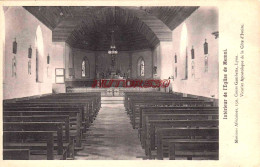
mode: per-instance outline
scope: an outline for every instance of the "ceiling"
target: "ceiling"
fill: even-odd
[[[115,43],[118,50],[135,50],[155,47],[160,41],[172,41],[172,31],[194,12],[199,7],[131,7],[119,6],[115,7],[111,6],[108,7],[104,6],[93,7],[81,6],[26,6],[25,8],[43,23],[53,31],[52,36],[53,42],[66,42],[71,46],[75,48],[100,51],[107,50],[109,49],[111,42],[111,32],[114,28],[115,34]]]

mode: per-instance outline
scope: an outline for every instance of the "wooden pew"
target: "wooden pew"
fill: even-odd
[[[52,99],[65,101],[63,100],[72,101],[74,100],[75,101],[81,100],[79,101],[86,101],[87,103],[91,103],[93,108],[94,109],[95,109],[99,110],[101,102],[101,98],[89,96],[44,96],[46,97],[37,98],[39,99],[34,99],[35,101],[40,100],[48,100]]]
[[[134,105],[132,106],[138,105],[132,109],[130,116],[132,124],[134,129],[136,128],[136,122],[139,123],[138,119],[141,119],[139,118],[140,112],[139,107],[142,106],[175,106],[193,107],[200,106],[202,107],[210,105],[214,105],[213,104],[212,102],[208,102],[197,100],[179,100],[175,99],[177,100],[161,100],[145,102],[134,102]]]
[[[191,139],[195,139],[199,137],[199,140],[204,139],[209,139],[207,140],[216,139],[218,140],[219,132],[218,133],[218,128],[207,128],[209,127],[201,128],[186,128],[180,127],[182,128],[159,128],[156,130],[157,152],[157,159],[163,159],[163,140],[172,139],[176,139],[178,137],[177,139],[182,139],[181,138],[187,139],[188,136]]]
[[[101,97],[100,92],[98,93],[90,94],[86,93],[76,94],[55,94],[32,99],[17,100],[15,103],[20,103],[36,101],[43,100],[52,100],[54,99],[58,101],[72,101],[76,102],[81,101],[85,103],[89,102],[93,103],[95,108],[96,108],[100,107],[101,103]],[[3,102],[6,104],[11,103],[9,102]]]
[[[166,140],[167,145],[168,143],[169,151],[169,159],[171,160],[175,160],[176,157],[185,157],[189,160],[192,160],[193,157],[206,157],[212,159],[218,160],[219,156],[219,142],[215,140],[209,140],[189,139],[185,140],[181,139],[181,140],[176,139],[174,140]]]
[[[151,99],[151,100],[162,99],[169,98],[174,99],[178,98],[178,99],[182,98],[181,96],[173,94],[165,93],[158,93],[158,92],[146,94],[140,94],[140,91],[138,94],[134,95],[125,95],[125,107],[128,111],[131,107],[129,106],[131,106],[131,102],[132,100],[136,100]],[[194,98],[190,98],[184,97],[188,99],[192,99]]]
[[[77,111],[75,112],[80,111],[82,120],[82,126],[84,127],[83,132],[85,133],[87,129],[93,121],[89,116],[84,113],[81,107],[77,107],[63,106],[58,106],[58,107],[54,105],[50,106],[50,105],[45,106],[45,105],[32,106],[16,105],[14,106],[7,106],[9,107],[4,106],[4,111]],[[77,123],[75,119],[73,120],[71,120],[71,124],[76,125]]]
[[[127,110],[128,110],[130,99],[134,98],[135,97],[144,97],[142,98],[156,96],[171,95],[175,95],[175,97],[181,97],[181,96],[174,94],[167,93],[163,92],[125,92],[124,99],[124,105]]]
[[[58,155],[63,155],[64,153],[63,149],[68,150],[69,143],[67,143],[63,142],[63,126],[62,122],[51,122],[53,123],[47,122],[4,122],[3,125],[3,131],[43,131],[56,131],[55,136],[58,137],[54,140],[56,141],[57,139],[57,145],[54,144],[54,148],[57,148],[57,151]],[[22,146],[22,142],[17,144],[21,144]]]
[[[184,127],[188,128],[193,127],[197,128],[206,127],[218,127],[219,121],[217,120],[152,120],[147,123],[147,126],[144,138],[146,151],[149,155],[149,150],[154,150],[156,145],[155,144],[155,140],[157,135],[155,131],[158,129],[163,128],[180,127]]]
[[[162,121],[160,120],[167,121],[181,120],[183,121],[192,120],[196,121],[197,120],[218,120],[218,114],[189,114],[185,113],[179,114],[162,114],[156,113],[158,114],[148,114],[146,115],[144,114],[145,119],[143,119],[142,127],[139,130],[139,132],[141,144],[145,149],[146,144],[146,140],[148,136],[149,131],[149,129],[146,128],[150,126],[152,126],[150,129],[150,133],[149,135],[153,135],[151,137],[152,142],[150,143],[154,143],[155,141],[154,130],[155,130],[153,125],[151,125],[149,121]],[[154,148],[153,146],[152,148]],[[171,122],[170,123],[171,125]]]
[[[65,138],[66,142],[70,142],[70,123],[69,116],[67,115],[47,115],[43,116],[39,115],[34,115],[32,116],[18,116],[20,117],[14,116],[4,116],[3,118],[3,122],[60,122],[64,123],[65,131]]]
[[[30,150],[28,149],[3,149],[3,160],[29,160],[30,158]]]
[[[48,160],[53,160],[54,158],[54,152],[53,154],[54,146],[54,139],[53,134],[57,132],[53,131],[4,131],[3,134],[3,148],[6,149],[12,148],[14,147],[18,149],[24,149],[24,148],[32,150],[42,150],[42,149],[46,150],[47,161]],[[26,143],[23,143],[23,145],[15,144],[16,142],[17,144],[17,140],[27,140],[29,139],[40,140],[44,140],[47,142],[43,143],[36,143],[32,144],[32,142],[26,145]],[[9,143],[12,142],[14,143]]]
[[[96,108],[93,99],[64,99],[56,98],[52,98],[44,99],[41,98],[32,100],[17,102],[18,103],[28,104],[29,103],[49,103],[53,104],[54,103],[69,104],[75,106],[83,106],[87,113],[93,115],[93,118],[96,114]]]
[[[133,97],[129,98],[128,103],[128,110],[132,111],[135,106],[133,105],[139,105],[134,103],[150,103],[150,101],[167,100],[190,100],[203,101],[201,100],[200,100],[188,97],[180,97],[165,95],[167,96],[163,95],[158,95],[160,96],[145,96]]]
[[[207,144],[205,148],[209,149],[217,143],[218,145],[218,107],[214,107],[214,103],[210,101],[199,100],[195,98],[186,98],[176,95],[177,99],[173,96],[162,94],[158,94],[154,93],[153,95],[147,93],[143,96],[137,93],[125,93],[125,106],[130,116],[131,122],[134,129],[138,125],[139,134],[141,138],[141,143],[144,143],[146,151],[150,157],[152,156],[151,151],[157,147],[157,158],[162,160],[164,148],[161,148],[160,140],[164,141],[175,140],[183,141],[187,140],[196,139],[196,144],[186,141],[187,147],[183,148],[187,150],[180,150],[187,153],[189,159],[191,151],[187,151],[188,148],[195,150],[193,156],[214,156],[219,154],[215,152],[210,155],[210,153],[203,155],[200,151],[202,143],[211,142],[213,137],[215,144]],[[161,129],[167,129],[167,128],[172,130],[168,133],[164,131],[160,132]],[[167,146],[167,147],[171,146],[171,141]],[[155,144],[155,140],[160,143]],[[180,143],[176,144],[179,148]],[[179,149],[176,153],[180,153]]]
[[[77,107],[77,110],[81,110],[82,112],[82,116],[83,122],[86,122],[86,126],[91,123],[96,115],[96,113],[94,113],[88,109],[87,108],[85,103],[67,102],[59,102],[55,100],[54,102],[54,100],[49,102],[44,101],[40,101],[36,102],[37,101],[29,102],[19,103],[5,104],[4,106],[4,110],[5,110],[16,107],[36,107],[40,108],[41,107],[45,109],[43,110],[49,110],[52,108],[56,110],[61,110],[61,108],[66,111],[67,110],[75,110]],[[48,108],[50,109],[47,109]]]
[[[81,141],[82,133],[80,126],[81,128],[82,121],[80,111],[4,111],[3,114],[4,118],[6,116],[33,116],[37,115],[42,116],[47,116],[64,115],[68,115],[71,119],[71,117],[76,119],[77,124],[76,127],[76,147],[81,147]]]
[[[142,122],[146,120],[142,119],[147,115],[158,114],[194,114],[218,114],[218,107],[195,107],[191,106],[193,107],[142,107],[140,108],[139,123],[139,127],[137,128],[141,129],[144,122]]]
[[[178,110],[178,113],[180,113],[185,110],[186,111],[190,110],[189,111],[194,114],[197,113],[211,113],[218,112],[218,108],[217,110],[214,108],[209,107],[205,107],[199,106],[201,107],[195,106],[168,106],[163,107],[153,107],[155,108],[148,110],[151,111],[158,111],[156,110],[164,111],[166,113],[167,111]],[[141,125],[142,121],[142,114],[143,110],[146,110],[146,107],[141,107],[139,111],[131,116],[131,122],[134,129]],[[174,112],[177,113],[177,111]]]
[[[61,98],[59,97],[74,98],[72,99],[77,98],[83,98],[94,97],[96,101],[96,104],[98,108],[97,109],[99,110],[101,106],[101,92],[90,92],[86,93],[63,93],[55,94],[51,95],[54,97],[58,97]]]
[[[69,149],[66,157],[74,159],[74,149],[75,151],[74,144],[74,140],[76,139],[76,135],[71,133],[70,128],[70,123],[69,116],[67,115],[42,115],[44,116],[39,115],[36,115],[32,116],[18,116],[20,117],[14,116],[4,116],[3,118],[3,122],[60,122],[64,123],[65,135],[65,140],[68,144],[69,142]]]
[[[83,107],[83,110],[79,115],[77,110],[77,115],[76,117],[70,113],[69,114],[70,124],[77,123],[76,129],[77,131],[76,144],[79,148],[81,145],[81,140],[82,132],[81,134],[82,126],[84,124],[84,132],[86,132],[87,127],[92,123],[98,111],[101,106],[101,92],[95,93],[80,94],[76,93],[68,94],[62,94],[40,97],[41,98],[32,99],[17,101],[13,103],[8,102],[4,102],[4,113],[6,121],[9,119],[9,121],[22,122],[29,122],[34,123],[31,121],[44,122],[39,120],[39,117],[46,117],[50,114],[52,118],[54,111],[57,117],[62,114],[68,114],[69,109],[73,110],[77,107]],[[71,132],[66,131],[66,141],[71,138],[67,135]],[[18,115],[23,117],[16,118],[12,117],[12,115]],[[32,116],[35,117],[35,113],[38,118],[32,118]],[[67,129],[71,129],[70,125]],[[61,110],[63,112],[57,112]],[[53,116],[53,122],[55,119]]]

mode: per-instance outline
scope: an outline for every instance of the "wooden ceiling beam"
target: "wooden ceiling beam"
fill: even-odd
[[[97,49],[102,50],[102,47],[105,51],[109,47],[111,40],[110,38],[113,25],[115,19],[116,23],[115,32],[116,45],[118,45],[119,49],[136,49],[142,47],[146,47],[150,48],[156,46],[161,41],[172,41],[172,30],[180,24],[195,11],[199,7],[125,7],[121,6],[116,8],[115,15],[113,14],[114,8],[110,6],[106,7],[86,7],[88,6],[80,7],[69,6],[53,7],[37,7],[23,7],[34,15],[48,27],[53,31],[53,41],[59,41],[64,40],[73,46],[81,46],[85,48]],[[82,45],[82,43],[88,43],[88,45]]]

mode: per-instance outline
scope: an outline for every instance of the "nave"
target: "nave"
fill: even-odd
[[[45,159],[49,160],[96,159],[107,159],[111,160],[120,159],[169,159],[173,160],[181,158],[190,160],[195,159],[218,159],[219,136],[218,131],[218,108],[213,101],[208,101],[193,97],[185,97],[176,93],[152,92],[125,92],[124,100],[119,97],[106,97],[110,100],[102,100],[100,91],[99,93],[73,93],[59,94],[40,97],[33,99],[26,99],[18,101],[10,101],[4,103],[4,121],[3,125],[4,135],[4,159]]]
[[[143,159],[145,154],[142,148],[138,139],[138,133],[134,130],[133,130],[131,126],[129,116],[128,118],[124,107],[122,101],[121,104],[101,104],[101,108],[98,115],[96,119],[92,125],[89,129],[86,134],[86,142],[83,143],[84,148],[76,154],[75,159],[80,160],[94,160],[92,159],[101,160],[127,160],[125,159],[134,160],[138,160]]]

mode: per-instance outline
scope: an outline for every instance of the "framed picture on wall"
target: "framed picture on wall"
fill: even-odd
[[[63,68],[56,68],[55,71],[55,83],[59,84],[63,84],[65,81],[65,69]]]
[[[56,68],[56,73],[55,71],[56,76],[59,75],[65,76],[64,75],[64,68]]]
[[[56,83],[61,84],[65,83],[64,82],[64,77],[60,76],[56,76]]]

